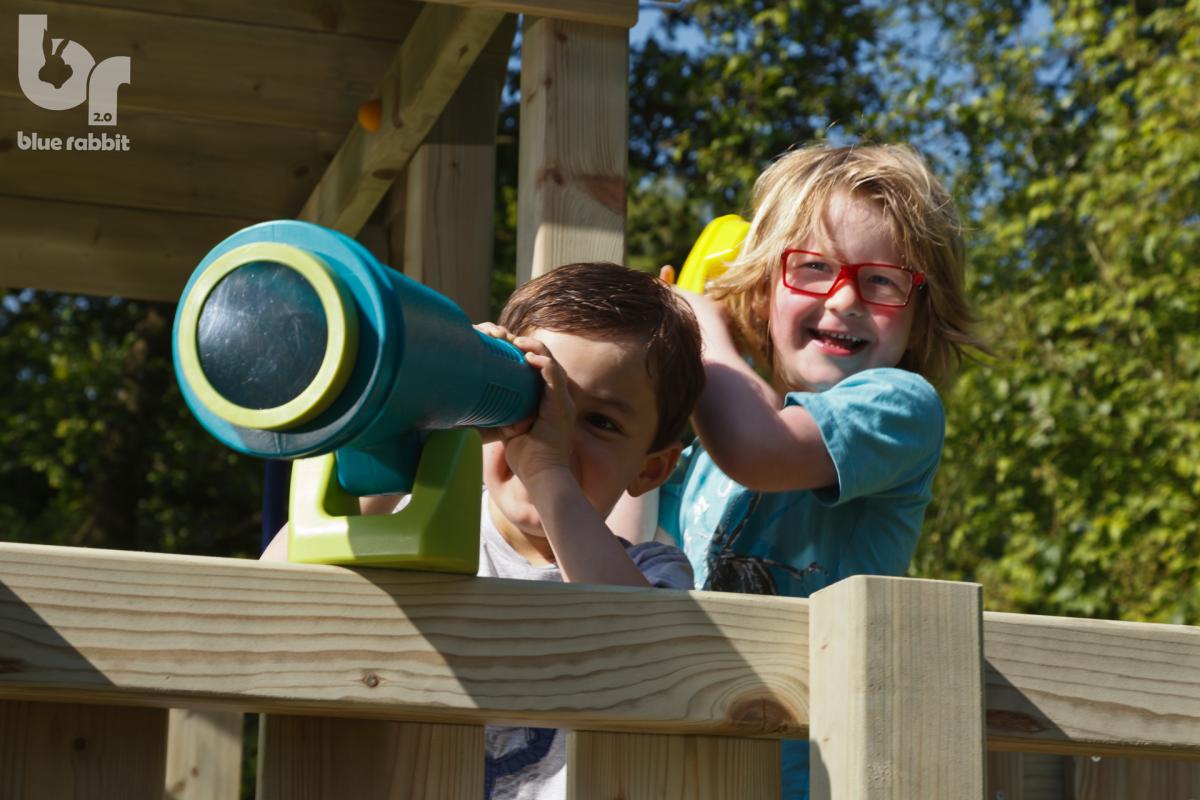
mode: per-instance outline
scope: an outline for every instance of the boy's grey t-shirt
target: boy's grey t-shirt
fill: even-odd
[[[485,799],[490,800],[546,800],[565,797],[565,734],[555,729],[488,726],[485,730]],[[556,565],[533,566],[506,542],[491,520],[486,491],[482,501],[479,576],[563,582],[561,571]],[[660,588],[691,589],[693,585],[692,569],[683,551],[676,547],[655,542],[632,545],[621,539],[634,563],[653,586]]]

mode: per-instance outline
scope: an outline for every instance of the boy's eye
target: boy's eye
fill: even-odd
[[[618,424],[609,417],[603,414],[597,413],[587,414],[585,418],[589,426],[605,431],[618,433],[622,432]]]
[[[801,265],[803,269],[824,273],[833,273],[833,267],[829,263],[821,261],[807,261]]]

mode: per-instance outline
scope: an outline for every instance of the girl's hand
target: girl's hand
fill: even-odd
[[[676,294],[687,302],[695,314],[703,332],[719,329],[723,330],[728,329],[728,316],[722,303],[706,296],[682,289],[676,285],[677,275],[673,266],[669,265],[660,266],[659,279],[672,286]]]
[[[527,488],[542,475],[559,470],[570,471],[575,413],[575,406],[568,389],[566,374],[543,342],[529,337],[513,337],[512,343],[524,352],[527,362],[540,371],[544,386],[537,414],[530,425],[522,424],[526,430],[516,431],[514,426],[498,429],[505,444],[505,453],[509,466]]]

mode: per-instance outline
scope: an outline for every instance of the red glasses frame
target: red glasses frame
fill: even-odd
[[[851,283],[860,299],[866,304],[893,308],[902,308],[908,305],[915,290],[924,285],[925,277],[923,272],[908,269],[899,265],[875,262],[848,263],[839,261],[819,252],[799,249],[786,249],[781,255],[781,282],[791,291],[812,297],[821,298],[832,296],[844,283]],[[858,273],[860,269],[868,267],[894,269],[912,275],[912,283],[903,303],[890,303],[868,300],[864,296],[858,284]],[[824,292],[818,292],[793,286],[788,281],[788,257],[793,254],[816,256],[840,268],[829,289]]]

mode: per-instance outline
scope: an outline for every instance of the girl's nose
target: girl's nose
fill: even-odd
[[[838,313],[854,315],[862,313],[863,305],[854,281],[850,280],[843,280],[834,286],[833,290],[825,300],[825,308]]]

